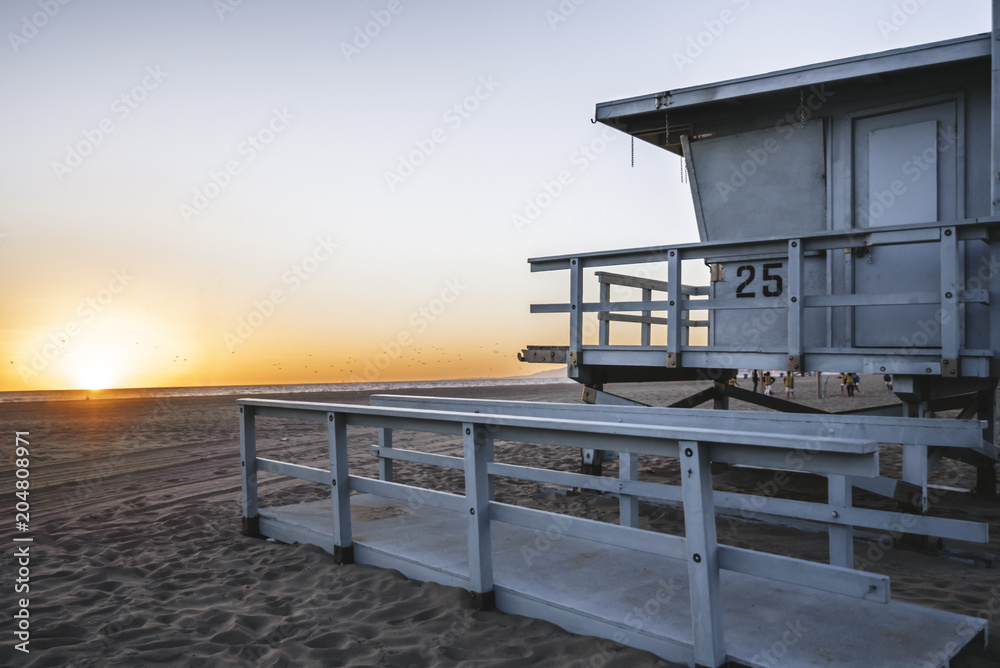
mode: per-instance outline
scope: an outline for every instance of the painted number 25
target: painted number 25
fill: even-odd
[[[768,297],[777,297],[781,295],[783,290],[783,281],[780,275],[770,274],[771,270],[783,268],[781,263],[762,264],[763,296]],[[742,278],[746,275],[745,279],[736,289],[736,298],[753,298],[757,296],[755,291],[749,290],[756,277],[756,269],[754,265],[742,265],[737,268],[737,279]]]

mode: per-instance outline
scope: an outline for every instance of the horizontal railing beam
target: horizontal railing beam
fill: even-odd
[[[576,259],[585,267],[593,267],[666,262],[669,251],[676,251],[683,260],[711,259],[772,254],[776,257],[787,255],[787,237],[772,237],[758,240],[707,242],[669,246],[665,245],[533,258],[528,260],[532,272],[561,270],[568,269],[571,259]],[[980,237],[983,230],[990,232],[1000,226],[1000,217],[982,217],[984,218],[927,223],[845,232],[822,232],[800,236],[804,252],[896,244],[932,242],[940,240],[943,227],[957,227],[959,239]]]
[[[414,505],[423,505],[456,512],[464,513],[466,508],[466,500],[464,495],[453,494],[430,489],[385,481],[360,476],[350,475],[349,480],[351,490],[390,498]]]
[[[745,512],[750,520],[758,514],[774,515],[838,525],[849,526],[887,531],[896,531],[980,543],[988,542],[988,525],[984,523],[904,514],[894,512],[851,507],[833,509],[826,504],[755,495],[715,491],[714,495],[716,508]],[[608,493],[627,494],[654,501],[681,502],[681,487],[644,481],[636,481],[492,462],[488,466],[488,472],[493,475],[540,483],[582,488]],[[371,450],[373,455],[397,460],[456,469],[464,468],[462,458],[394,448],[381,451],[374,445]]]
[[[432,410],[451,410],[461,412],[478,412],[480,419],[487,420],[493,415],[519,415],[605,422],[615,420],[638,424],[672,424],[676,426],[696,428],[709,423],[716,429],[760,432],[769,434],[775,432],[802,438],[836,435],[843,438],[870,440],[883,443],[903,443],[915,445],[974,448],[980,446],[985,421],[881,416],[876,417],[841,415],[797,415],[748,411],[727,411],[635,406],[612,406],[534,402],[392,395],[372,395],[370,399],[373,405]]]
[[[322,469],[257,457],[256,462],[258,471],[265,472],[306,480],[312,482],[329,485],[331,481],[331,474],[329,469]]]
[[[885,576],[739,548],[718,545],[720,566],[724,569],[872,601],[889,602],[889,578]],[[686,541],[682,537],[659,533],[496,502],[491,502],[489,506],[491,519],[564,536],[624,547],[673,559],[687,559]]]
[[[464,469],[464,459],[460,457],[435,454],[399,448],[391,448],[381,449],[377,446],[371,446],[371,454],[376,457],[395,460],[454,469]]]

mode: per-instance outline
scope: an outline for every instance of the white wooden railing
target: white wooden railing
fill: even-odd
[[[334,556],[341,563],[353,563],[356,547],[363,554],[366,546],[354,544],[351,527],[351,490],[460,513],[468,522],[469,589],[477,607],[493,606],[491,522],[503,522],[545,530],[556,517],[567,536],[624,547],[686,561],[690,579],[693,655],[677,659],[715,667],[726,661],[719,572],[723,569],[868,600],[889,602],[888,577],[854,570],[852,566],[828,565],[718,544],[715,519],[717,507],[739,507],[757,496],[712,491],[711,462],[761,466],[827,475],[844,483],[854,477],[871,478],[878,475],[878,444],[862,422],[846,430],[850,437],[834,439],[817,415],[785,415],[782,435],[767,432],[754,414],[728,413],[697,425],[696,412],[644,408],[580,406],[404,397],[375,397],[376,406],[240,399],[242,493],[244,532],[259,534],[258,473],[266,472],[330,485]],[[767,498],[767,512],[828,522],[841,543],[849,543],[853,526],[889,527],[904,518],[907,532],[951,536],[965,540],[986,540],[986,525],[852,508],[849,494],[826,505]],[[621,525],[617,525],[526,508],[493,500],[491,479],[496,476],[601,490],[615,489],[622,497]],[[615,479],[495,462],[494,440],[613,450],[622,453],[622,477]],[[329,469],[278,461],[257,456],[256,419],[272,417],[319,421],[327,423]],[[464,496],[392,482],[392,461],[408,461],[464,470]],[[686,537],[638,529],[636,504],[639,497],[683,502]],[[379,427],[381,443],[372,450],[379,458],[381,479],[352,475],[348,469],[348,426]],[[391,430],[408,430],[453,435],[463,443],[463,458],[394,448]],[[684,473],[680,487],[637,480],[637,456],[650,455],[679,459]],[[907,419],[907,427],[923,427]]]

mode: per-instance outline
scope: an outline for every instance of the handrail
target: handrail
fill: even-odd
[[[569,269],[571,260],[578,259],[583,267],[589,267],[666,262],[670,250],[680,252],[682,259],[702,259],[720,256],[775,253],[780,254],[787,252],[788,237],[768,237],[768,238],[734,241],[725,241],[653,246],[537,257],[528,259],[532,272]],[[846,231],[829,231],[804,234],[798,237],[802,241],[805,252],[906,243],[920,243],[941,240],[940,231],[947,227],[956,227],[959,240],[974,239],[988,240],[990,232],[1000,227],[1000,217],[982,217],[948,222],[936,222]]]
[[[343,564],[355,561],[351,522],[351,490],[365,492],[460,513],[469,521],[469,586],[479,607],[492,607],[493,591],[491,519],[532,527],[556,514],[494,502],[492,476],[500,475],[526,479],[558,479],[569,474],[493,462],[493,439],[576,447],[597,444],[627,453],[677,457],[686,471],[679,490],[684,509],[686,537],[681,537],[559,515],[564,534],[649,551],[688,561],[692,620],[694,624],[693,658],[698,662],[717,666],[724,660],[720,568],[875,601],[889,602],[889,578],[842,567],[719,545],[715,536],[716,494],[712,489],[711,462],[744,462],[781,468],[780,457],[799,453],[796,469],[836,475],[878,476],[878,443],[864,438],[836,438],[812,433],[784,436],[757,431],[714,429],[558,416],[482,413],[469,406],[445,406],[452,410],[255,399],[239,399],[244,531],[260,533],[257,474],[261,471],[330,484],[334,557]],[[348,425],[454,434],[463,440],[463,459],[393,449],[390,436],[380,435],[379,460],[396,458],[465,469],[465,496],[353,475],[348,471]],[[317,415],[328,424],[330,466],[327,470],[257,457],[256,417],[278,417],[316,421]],[[656,493],[649,482],[617,481],[623,494]],[[663,486],[667,497],[678,493]]]

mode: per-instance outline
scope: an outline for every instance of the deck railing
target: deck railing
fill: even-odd
[[[964,327],[964,304],[990,304],[990,291],[1000,288],[996,270],[978,278],[966,274],[962,241],[985,243],[991,258],[1000,255],[1000,246],[990,237],[1000,220],[992,218],[817,234],[791,239],[770,239],[651,247],[535,258],[529,260],[532,272],[568,270],[570,274],[569,303],[532,304],[531,313],[566,313],[570,316],[568,348],[565,355],[571,377],[577,377],[576,367],[586,364],[716,369],[735,368],[787,369],[791,371],[841,371],[845,369],[918,375],[990,377],[992,350],[965,348]],[[858,295],[827,280],[826,294],[807,294],[804,284],[804,262],[807,255],[837,251],[852,251],[865,255],[881,246],[938,243],[940,250],[940,290]],[[928,304],[939,309],[940,346],[898,348],[805,346],[804,313],[806,309]],[[712,299],[710,287],[682,284],[682,262],[696,259],[706,263],[731,262],[735,258],[774,258],[788,269],[779,297],[759,294],[753,299]],[[691,312],[739,309],[773,310],[787,316],[787,339],[774,345],[714,346],[690,342],[690,328],[710,326],[707,320],[689,318]],[[667,281],[596,271],[600,293],[598,302],[584,300],[585,269],[655,263],[666,264]],[[610,322],[640,323],[641,335],[639,345],[610,345]],[[583,345],[586,313],[598,313],[599,325],[597,345]],[[611,285],[642,289],[641,300],[612,301]],[[650,346],[652,326],[667,326],[666,346]],[[1000,349],[1000,331],[991,333],[993,349]],[[652,353],[644,356],[615,354],[639,350]],[[665,293],[661,299],[653,299],[653,292]]]
[[[614,407],[614,416],[603,407],[452,400],[406,397],[375,397],[375,406],[239,399],[244,531],[249,534],[267,533],[258,510],[258,473],[266,472],[330,485],[333,535],[329,549],[341,563],[370,563],[376,559],[364,544],[354,544],[351,527],[351,490],[460,513],[468,522],[468,586],[478,607],[491,607],[494,600],[491,522],[505,522],[545,531],[555,519],[565,535],[635,549],[687,562],[690,585],[694,651],[681,651],[673,660],[719,667],[725,660],[719,571],[723,569],[868,600],[889,602],[888,577],[853,570],[853,559],[844,565],[826,565],[717,543],[716,507],[758,507],[760,496],[714,492],[710,470],[713,462],[771,467],[827,475],[848,491],[824,505],[765,498],[766,512],[828,522],[831,528],[831,546],[839,545],[836,560],[850,556],[853,525],[887,529],[900,525],[911,533],[925,532],[968,540],[986,540],[985,524],[881,512],[851,507],[848,482],[852,477],[871,478],[878,475],[878,444],[866,423],[856,423],[846,437],[831,438],[821,416],[780,415],[787,423],[781,436],[767,432],[754,414],[713,415],[708,430],[691,411]],[[491,480],[497,476],[619,493],[622,505],[621,524],[617,525],[495,502]],[[495,462],[493,445],[496,440],[573,447],[611,449],[622,453],[621,478],[613,479]],[[269,459],[257,456],[256,418],[291,418],[327,423],[329,470]],[[464,470],[464,496],[392,482],[392,461],[408,461]],[[639,498],[683,503],[685,538],[637,528]],[[379,427],[380,444],[371,450],[379,458],[381,480],[350,474],[347,449],[371,444],[348,444],[347,426]],[[462,441],[463,458],[393,448],[391,430],[408,430],[453,435]],[[679,487],[638,480],[637,456],[650,455],[678,459],[684,473]],[[905,428],[934,428],[911,419]]]

